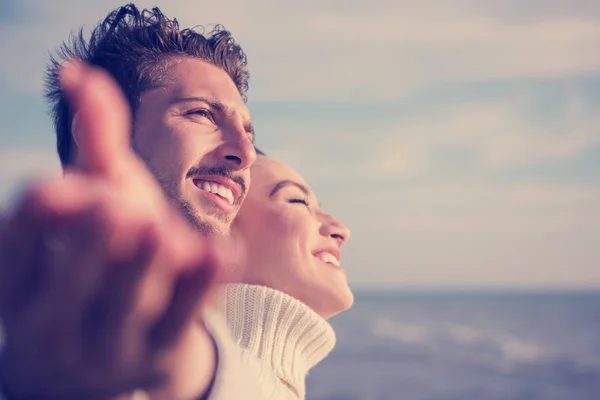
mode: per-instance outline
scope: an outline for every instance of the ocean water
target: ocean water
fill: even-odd
[[[332,319],[338,340],[337,346],[330,356],[312,370],[307,380],[307,399],[312,400],[369,400],[373,399],[426,400],[600,400],[600,293],[528,294],[409,294],[358,295],[353,309]]]

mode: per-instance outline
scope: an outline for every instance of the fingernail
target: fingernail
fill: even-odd
[[[72,118],[71,127],[71,135],[77,146],[81,146],[81,134],[82,134],[79,128],[80,128],[80,115],[79,111],[75,110]]]
[[[62,86],[67,89],[71,88],[77,84],[82,78],[83,72],[83,67],[82,62],[74,59],[69,59],[60,66],[59,71],[59,78]]]

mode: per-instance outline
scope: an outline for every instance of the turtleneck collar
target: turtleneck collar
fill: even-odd
[[[270,366],[276,375],[303,399],[305,395],[305,381],[308,371],[326,357],[334,347],[336,339],[333,329],[329,323],[310,308],[298,300],[282,292],[263,286],[244,284],[227,284],[219,299],[219,307],[223,311],[234,338],[241,348],[248,351]]]

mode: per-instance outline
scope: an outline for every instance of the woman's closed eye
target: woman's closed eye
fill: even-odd
[[[308,208],[310,204],[309,203],[307,199],[303,198],[292,198],[288,199],[288,202],[294,204],[302,204]]]

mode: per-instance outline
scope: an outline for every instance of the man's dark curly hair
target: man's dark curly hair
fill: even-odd
[[[60,87],[58,71],[62,63],[70,59],[78,59],[105,69],[117,82],[123,90],[134,114],[139,105],[142,94],[147,90],[165,85],[168,81],[169,62],[178,57],[192,57],[206,61],[224,70],[231,78],[246,102],[249,75],[246,56],[240,46],[236,44],[231,34],[219,25],[207,34],[197,32],[194,28],[180,30],[177,19],[168,19],[158,8],[140,10],[133,4],[128,4],[113,11],[93,29],[89,41],[84,39],[83,29],[71,36],[68,42],[64,42],[50,62],[46,72],[46,85],[45,96],[50,105],[57,138],[57,149],[63,167],[73,163],[73,143],[71,133],[72,116],[64,95]]]

